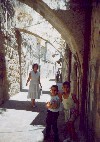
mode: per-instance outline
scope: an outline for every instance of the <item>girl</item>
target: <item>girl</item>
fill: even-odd
[[[78,141],[76,132],[75,131],[74,123],[77,117],[78,113],[79,104],[77,99],[76,96],[77,95],[72,94],[70,91],[70,83],[66,81],[66,82],[63,83],[63,88],[62,99],[63,107],[64,105],[65,120],[67,128],[67,132],[69,133],[70,138],[69,138],[63,141],[66,142]]]
[[[56,85],[52,85],[51,88],[50,93],[51,91],[51,95],[49,100],[46,104],[47,110],[46,125],[46,133],[44,138],[45,140],[49,138],[51,129],[51,125],[52,126],[54,134],[54,142],[58,142],[59,140],[58,135],[57,120],[59,115],[60,103],[60,98],[58,96],[58,86]]]
[[[32,107],[36,107],[35,103],[35,99],[39,99],[40,95],[39,97],[39,83],[42,89],[42,87],[40,81],[40,73],[36,70],[38,70],[38,64],[33,64],[32,69],[33,69],[29,74],[29,75],[26,85],[27,87],[29,80],[30,82],[29,89],[27,98],[31,98]]]

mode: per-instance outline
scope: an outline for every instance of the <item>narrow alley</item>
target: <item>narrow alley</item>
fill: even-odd
[[[61,92],[62,89],[62,84],[67,80],[70,84],[70,92],[77,95],[78,102],[78,107],[79,117],[76,123],[76,127],[80,142],[100,142],[100,72],[100,0],[0,0],[0,142],[36,142],[43,141],[43,134],[45,130],[45,126],[46,110],[45,103],[49,96],[49,92],[51,84],[57,84]],[[29,95],[41,87],[40,78],[42,83],[43,88],[41,98],[36,97],[32,96],[32,103],[34,107],[35,107],[34,98],[37,99],[37,108],[32,108],[31,106],[31,102],[28,98],[27,100],[28,88],[29,83],[30,79],[32,83],[30,89],[31,91]],[[64,116],[63,111],[60,112],[58,123],[60,140],[62,142],[66,137],[64,133],[65,131]],[[37,64],[36,71],[31,72],[34,68],[34,64]],[[32,85],[40,83],[40,86],[36,85]],[[70,126],[68,131],[71,131]],[[52,142],[52,135],[50,141]],[[48,117],[52,119],[52,116]],[[68,109],[68,106],[65,108]]]

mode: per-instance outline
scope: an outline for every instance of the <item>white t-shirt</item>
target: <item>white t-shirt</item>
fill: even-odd
[[[60,111],[60,99],[57,95],[55,96],[51,96],[49,97],[47,102],[50,102],[52,104],[53,103],[57,103],[58,107],[54,109],[49,108],[47,109],[53,112],[57,112]]]

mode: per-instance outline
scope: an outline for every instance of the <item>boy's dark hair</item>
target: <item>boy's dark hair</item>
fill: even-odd
[[[67,85],[70,89],[70,82],[66,81],[62,84],[65,85]]]
[[[36,63],[32,65],[33,70],[36,65],[38,70],[38,64]]]
[[[53,87],[56,88],[56,89],[58,93],[58,86],[56,85],[52,85],[51,88]]]

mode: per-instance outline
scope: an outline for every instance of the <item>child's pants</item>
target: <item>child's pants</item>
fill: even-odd
[[[51,129],[51,125],[54,133],[54,139],[58,139],[58,134],[57,121],[59,114],[59,112],[53,112],[49,110],[47,111],[46,124],[46,135],[49,136]]]

